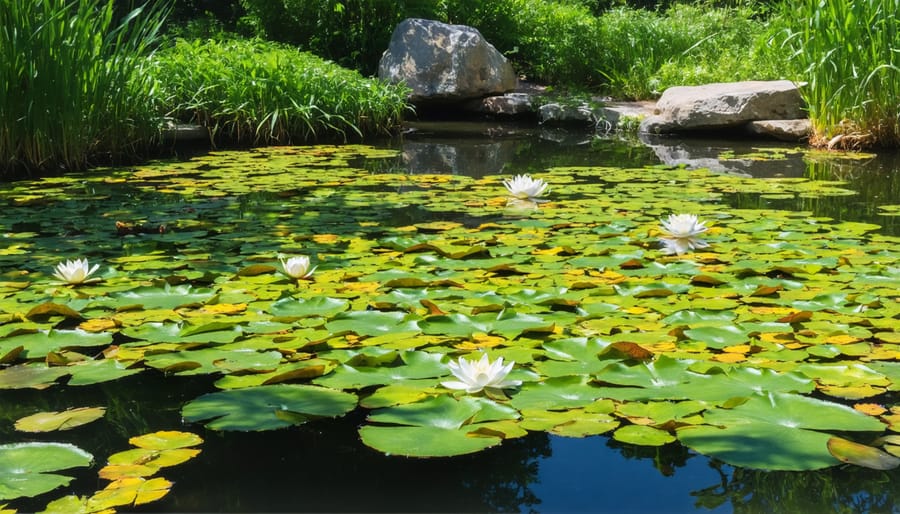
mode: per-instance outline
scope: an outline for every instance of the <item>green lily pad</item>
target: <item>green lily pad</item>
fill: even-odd
[[[357,404],[357,397],[349,393],[314,386],[277,384],[230,390],[207,394],[189,402],[182,408],[182,414],[187,422],[206,422],[206,426],[215,430],[255,431],[276,429],[305,422],[315,417],[337,417],[353,410]]]
[[[416,321],[408,318],[406,314],[401,312],[357,311],[352,311],[347,313],[340,313],[332,318],[326,325],[327,329],[333,333],[351,332],[360,336],[376,336],[391,333],[399,333],[419,329]]]
[[[69,484],[73,478],[49,472],[76,467],[89,466],[93,459],[91,454],[71,444],[57,443],[43,443],[33,442],[0,445],[0,500],[7,500],[23,497],[32,497]]]
[[[786,426],[822,430],[868,431],[880,432],[884,430],[884,424],[872,417],[846,406],[800,395],[785,393],[755,394],[745,402],[730,409],[711,409],[703,416],[707,423],[718,425],[731,425],[751,421],[779,424]]]
[[[85,348],[109,345],[112,341],[112,333],[91,333],[78,329],[72,330],[50,330],[24,334],[8,338],[0,342],[0,351],[5,353],[5,349],[20,346],[24,346],[23,357],[32,359],[44,357],[47,353],[70,348]]]
[[[772,470],[805,471],[827,468],[841,463],[829,451],[827,445],[831,435],[821,432],[789,427],[779,424],[756,421],[721,427],[708,425],[688,426],[677,429],[677,437],[680,442],[701,454],[716,458],[730,465],[746,468]]]
[[[349,302],[343,299],[321,296],[309,299],[301,298],[285,298],[272,303],[269,313],[276,318],[303,318],[311,316],[317,316],[329,318],[340,312],[344,311],[349,307]]]
[[[464,430],[441,428],[430,426],[404,426],[386,427],[369,425],[362,427],[359,431],[362,442],[368,446],[389,455],[396,455],[412,457],[447,457],[475,453],[502,443],[502,438],[480,435],[473,435],[471,430]]]
[[[630,444],[634,444],[642,446],[661,446],[675,441],[676,437],[666,431],[658,429],[653,427],[640,425],[627,425],[617,429],[612,436],[617,441]]]

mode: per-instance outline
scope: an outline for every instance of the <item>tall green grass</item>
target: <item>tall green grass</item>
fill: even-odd
[[[23,172],[51,172],[86,168],[91,161],[132,157],[158,135],[158,118],[153,101],[153,80],[145,73],[144,62],[165,17],[165,6],[135,10],[114,25],[113,1],[87,0],[16,0],[0,4],[0,172],[5,175]]]
[[[181,121],[199,123],[212,129],[217,139],[240,144],[277,144],[300,143],[322,138],[348,138],[389,132],[399,124],[406,109],[407,87],[364,78],[358,73],[304,52],[272,42],[234,39],[222,41],[177,40],[169,47],[156,53],[152,63],[153,74],[158,77],[161,94],[172,108],[169,115]]]
[[[816,142],[841,147],[900,146],[900,0],[799,0],[784,4],[783,15],[791,20],[791,32],[786,41],[794,51],[793,58],[802,70],[802,78],[808,83],[800,89],[806,100],[816,133]]]
[[[771,42],[772,31],[761,6],[712,7],[708,5],[679,4],[661,12],[617,8],[604,13],[599,19],[600,31],[597,37],[605,50],[598,68],[609,78],[606,88],[609,93],[620,98],[653,98],[669,87],[741,80],[762,80],[788,78],[782,64],[787,54]]]

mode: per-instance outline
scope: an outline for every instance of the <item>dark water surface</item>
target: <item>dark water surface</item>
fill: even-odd
[[[169,495],[136,510],[147,512],[377,512],[706,513],[759,513],[900,512],[900,471],[875,472],[857,467],[836,467],[817,472],[768,472],[734,469],[701,456],[675,443],[661,448],[623,446],[605,435],[572,440],[537,432],[474,455],[439,459],[415,459],[383,455],[361,444],[357,431],[365,412],[276,431],[253,433],[221,433],[181,422],[181,404],[213,389],[211,377],[164,377],[153,371],[99,386],[54,388],[46,391],[3,391],[4,401],[39,405],[42,410],[60,410],[72,405],[106,404],[109,412],[102,420],[67,432],[65,439],[93,453],[98,463],[127,447],[128,436],[158,430],[189,430],[205,438],[199,458],[162,471],[160,475],[176,483]],[[842,220],[866,221],[882,225],[885,233],[900,234],[897,218],[878,214],[877,204],[900,204],[900,156],[893,154],[858,160],[805,161],[798,151],[778,160],[720,159],[723,153],[745,154],[761,147],[793,150],[792,145],[766,143],[740,144],[716,141],[658,141],[625,143],[614,140],[595,140],[578,133],[510,126],[461,124],[413,125],[401,140],[390,143],[403,149],[402,157],[367,163],[371,167],[416,173],[451,173],[477,176],[502,173],[535,173],[552,166],[589,165],[593,166],[696,165],[758,177],[784,176],[838,179],[860,194],[850,197],[767,201],[739,195],[726,199],[736,206],[801,209]],[[78,476],[65,493],[59,490],[32,500],[9,502],[22,511],[40,510],[50,500],[67,493],[86,495],[104,486],[93,468],[64,472]],[[6,441],[24,439],[5,425],[0,431]],[[52,433],[28,438],[51,441],[57,437]]]

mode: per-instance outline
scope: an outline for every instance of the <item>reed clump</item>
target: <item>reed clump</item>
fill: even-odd
[[[358,72],[342,68],[329,61],[278,43],[244,39],[191,41],[180,39],[154,55],[151,65],[154,74],[159,80],[158,89],[171,107],[168,115],[180,121],[201,124],[210,128],[216,139],[232,143],[257,145],[300,143],[323,138],[348,138],[389,132],[399,124],[408,105],[406,101],[409,90],[405,87],[362,77]]]
[[[900,0],[868,0],[862,1],[830,0],[803,0],[784,5],[784,16],[791,20],[786,43],[793,51],[793,61],[800,67],[800,78],[807,83],[801,88],[815,131],[811,143],[832,148],[853,149],[877,146],[900,146],[900,13]]]
[[[113,0],[31,0],[5,2],[0,11],[0,159],[0,174],[5,176],[28,172],[55,172],[85,168],[96,161],[133,158],[149,145],[160,132],[152,78],[146,73],[145,57],[152,49],[166,14],[165,2],[138,9],[120,19],[115,17]]]

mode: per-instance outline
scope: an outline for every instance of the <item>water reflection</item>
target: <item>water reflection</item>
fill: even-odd
[[[166,377],[153,370],[111,384],[80,387],[61,387],[52,391],[4,391],[5,405],[36,405],[48,410],[87,405],[107,406],[107,416],[98,422],[66,432],[66,440],[95,454],[94,467],[64,472],[77,477],[65,492],[59,490],[34,499],[9,502],[23,512],[41,511],[48,501],[66,493],[88,495],[102,485],[95,475],[109,455],[128,448],[127,437],[156,430],[188,430],[204,437],[200,456],[184,464],[161,470],[160,475],[176,483],[168,497],[133,510],[147,512],[499,512],[546,513],[777,513],[808,514],[830,512],[895,513],[900,502],[900,471],[880,472],[854,467],[837,467],[815,472],[772,472],[736,469],[706,458],[674,443],[660,448],[624,445],[605,435],[578,439],[535,433],[477,454],[442,459],[417,459],[384,455],[363,445],[356,431],[367,413],[361,410],[336,420],[320,420],[288,429],[265,432],[217,432],[182,422],[179,413],[182,403],[214,388],[210,377]],[[0,433],[6,442],[59,439],[59,434],[24,434],[11,430],[12,421],[22,414],[14,407],[4,411]]]
[[[641,135],[640,141],[654,152],[662,164],[673,166],[682,166],[692,169],[705,168],[718,173],[760,178],[785,177],[803,177],[806,171],[803,154],[797,145],[766,141],[746,141],[699,139],[681,139],[665,138],[648,135]],[[776,159],[767,159],[761,154],[760,149],[766,149],[772,152],[784,152]]]
[[[639,167],[659,165],[709,169],[719,173],[759,178],[806,178],[840,182],[858,194],[851,197],[762,198],[758,195],[733,194],[725,197],[734,207],[800,210],[841,221],[863,221],[881,225],[885,234],[900,235],[900,221],[877,207],[900,202],[900,152],[887,152],[855,158],[838,158],[833,155],[809,153],[802,146],[778,141],[754,140],[681,139],[643,136],[639,139],[597,138],[584,131],[534,125],[449,121],[411,123],[402,140],[385,143],[401,150],[401,156],[392,162],[374,162],[370,166],[411,173],[443,173],[482,177],[488,175],[539,174],[548,168],[559,166],[606,166]]]

